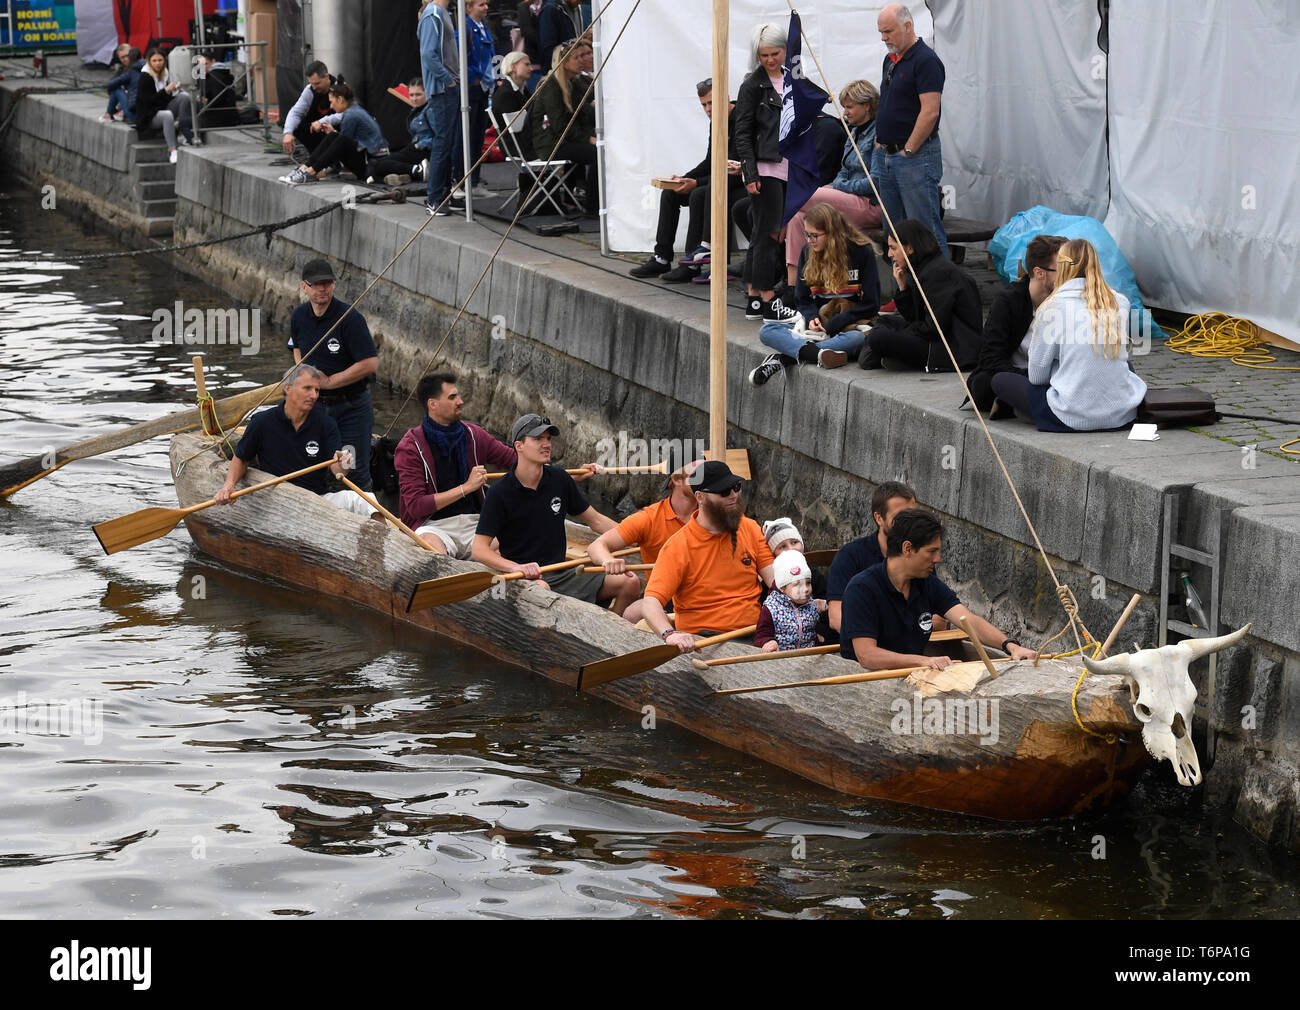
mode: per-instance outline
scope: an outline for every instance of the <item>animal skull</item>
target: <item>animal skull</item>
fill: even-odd
[[[1187,786],[1199,784],[1202,778],[1196,751],[1190,735],[1196,691],[1189,675],[1189,665],[1193,661],[1237,643],[1250,628],[1248,624],[1237,631],[1220,637],[1188,639],[1176,644],[1098,660],[1083,658],[1087,669],[1094,674],[1124,675],[1130,691],[1133,710],[1138,719],[1143,722],[1142,739],[1149,753],[1157,759],[1169,759],[1181,784]]]

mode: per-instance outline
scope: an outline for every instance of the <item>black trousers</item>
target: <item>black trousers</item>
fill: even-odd
[[[294,131],[295,138],[311,153],[315,151],[329,135],[319,132],[312,132],[310,128],[312,123],[305,118]]]
[[[400,150],[371,160],[367,169],[367,176],[380,181],[388,174],[410,174],[413,167],[429,157],[429,151],[410,144]]]
[[[359,178],[364,179],[367,158],[366,152],[357,148],[354,142],[336,132],[327,135],[325,140],[312,154],[307,164],[316,172],[339,165],[350,171]]]
[[[688,206],[688,217],[685,245],[686,253],[694,252],[704,241],[711,241],[711,186],[707,182],[698,184],[685,198],[671,190],[662,191],[654,252],[661,259],[671,262],[673,254],[674,242],[682,206]],[[742,185],[728,185],[728,217],[733,217],[737,203],[748,195]]]
[[[596,146],[591,143],[566,141],[555,148],[554,159],[574,162],[575,166],[567,180],[571,188],[577,183],[586,186],[586,205],[584,209],[590,212],[596,212],[599,208],[599,190]],[[586,182],[579,182],[583,177]]]
[[[879,367],[881,358],[887,357],[913,368],[924,368],[929,358],[931,343],[915,331],[911,323],[894,316],[881,316],[876,325],[870,330],[859,356],[859,362],[864,368]]]
[[[751,244],[747,252],[743,274],[745,283],[759,291],[774,289],[777,281],[784,278],[784,249],[780,238],[772,236],[780,232],[785,198],[785,182],[772,177],[761,177],[759,194],[750,197],[750,210],[752,221]]]

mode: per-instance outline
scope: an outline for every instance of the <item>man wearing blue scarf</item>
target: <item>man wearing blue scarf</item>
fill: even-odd
[[[460,418],[464,403],[452,374],[440,373],[422,377],[417,387],[417,397],[427,410],[421,424],[406,431],[395,452],[395,467],[399,475],[401,519],[436,551],[468,561],[478,520],[489,466],[502,472],[516,465],[516,452],[479,427]]]

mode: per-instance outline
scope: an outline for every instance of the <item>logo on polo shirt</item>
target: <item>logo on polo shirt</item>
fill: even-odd
[[[560,514],[562,507],[562,503],[561,498],[557,496],[551,500],[550,506],[554,514]]]
[[[929,612],[925,612],[920,615],[918,622],[919,629],[928,634],[932,629],[932,614]]]
[[[341,349],[341,342],[336,338],[331,337],[326,345],[328,351],[332,354],[338,354]]]
[[[318,455],[320,449],[319,442],[312,440],[305,444],[305,451],[308,456],[314,458]]]

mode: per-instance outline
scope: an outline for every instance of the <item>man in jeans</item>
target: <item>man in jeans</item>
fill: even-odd
[[[450,209],[463,210],[463,204],[456,201],[439,209],[448,195],[453,180],[458,177],[463,158],[459,117],[460,105],[459,83],[454,68],[458,67],[457,45],[454,27],[447,9],[451,0],[430,0],[421,13],[417,27],[423,79],[427,98],[425,115],[433,134],[433,145],[429,160],[426,207],[430,215],[446,216]]]
[[[876,141],[871,162],[871,173],[889,218],[896,223],[908,217],[920,221],[934,233],[945,258],[948,254],[946,236],[940,216],[939,186],[942,175],[942,156],[938,133],[941,97],[946,72],[940,58],[915,33],[911,12],[900,3],[890,3],[878,15],[878,29],[888,51],[883,64],[879,106],[876,121]]]

